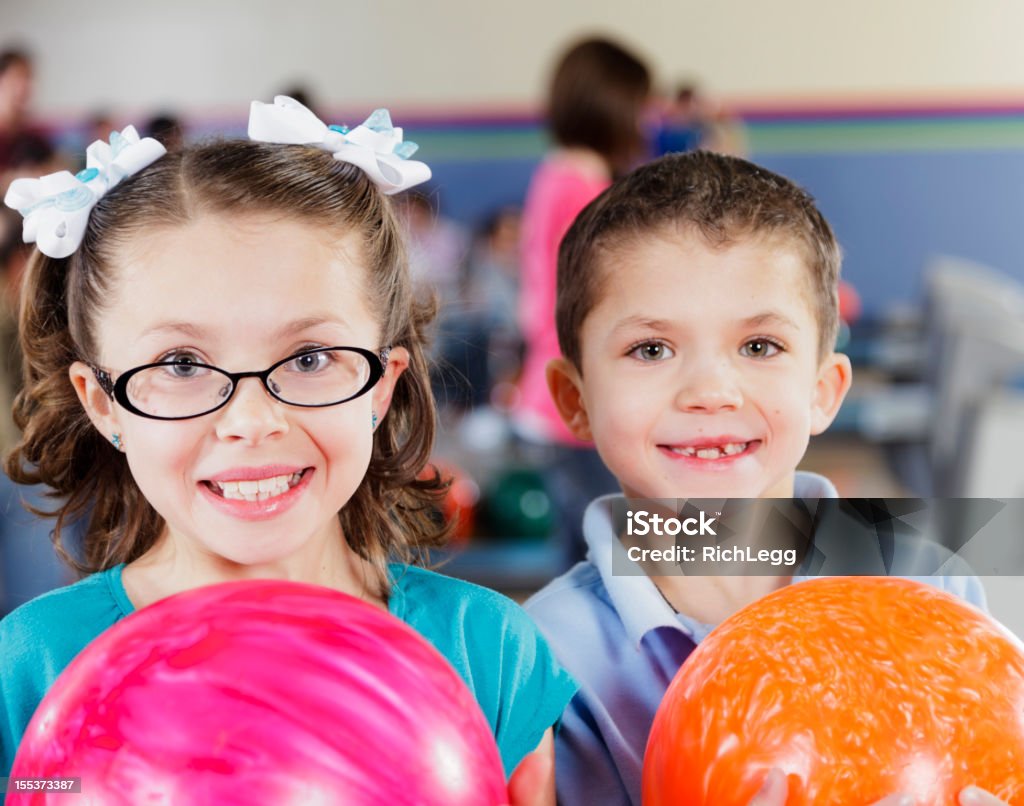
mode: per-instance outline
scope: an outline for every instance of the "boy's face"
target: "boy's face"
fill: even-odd
[[[813,312],[807,265],[797,250],[778,239],[747,238],[721,248],[712,247],[697,233],[670,230],[640,238],[603,257],[601,297],[581,327],[582,374],[563,359],[548,366],[549,384],[564,419],[578,437],[592,441],[628,496],[645,498],[792,497],[795,470],[805,451],[810,435],[822,432],[831,422],[849,386],[851,374],[847,356],[833,354],[818,360],[819,326]]]

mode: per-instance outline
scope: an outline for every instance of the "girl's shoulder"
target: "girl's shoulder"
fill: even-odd
[[[97,635],[128,614],[125,609],[127,601],[120,583],[121,565],[89,576],[73,584],[44,594],[18,607],[0,621],[0,665],[7,667],[18,659],[32,658],[34,663],[45,657],[47,668],[62,667]]]
[[[0,776],[6,775],[13,761],[14,751],[40,701],[67,665],[99,634],[126,615],[124,605],[130,607],[120,582],[121,566],[92,575],[74,584],[49,592],[22,605],[0,620],[0,751]]]
[[[498,592],[414,566],[390,565],[392,586],[388,609],[427,639],[451,664],[468,685],[492,727],[508,773],[524,755],[536,746],[545,730],[555,724],[577,688],[574,680],[559,664],[534,623],[520,606]]]
[[[460,641],[470,637],[478,644],[488,643],[497,648],[503,644],[520,645],[521,650],[540,645],[546,652],[547,646],[535,623],[520,605],[497,591],[417,566],[392,564],[389,568],[392,585],[389,603],[389,611],[432,640],[435,636]]]

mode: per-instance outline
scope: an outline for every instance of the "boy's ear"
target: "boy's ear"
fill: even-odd
[[[109,440],[112,434],[121,432],[117,421],[113,402],[100,385],[90,367],[81,361],[73,363],[69,369],[69,377],[78,397],[90,420],[105,438]]]
[[[546,369],[546,377],[550,393],[563,421],[576,438],[583,441],[593,441],[589,421],[582,395],[582,383],[579,373],[573,364],[563,357],[548,362]]]
[[[811,435],[817,435],[825,431],[834,419],[851,385],[852,379],[852,367],[849,359],[845,354],[833,353],[824,359],[819,370],[812,402],[811,419]]]

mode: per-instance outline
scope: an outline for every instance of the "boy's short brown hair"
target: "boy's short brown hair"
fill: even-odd
[[[562,241],[558,258],[556,320],[560,348],[564,356],[580,371],[582,354],[579,336],[584,320],[598,301],[604,275],[600,269],[601,259],[634,240],[670,227],[687,228],[701,234],[710,245],[725,247],[739,239],[759,236],[785,239],[802,252],[809,271],[812,304],[819,326],[819,358],[832,352],[838,329],[838,279],[842,253],[831,228],[810,195],[789,180],[742,159],[706,152],[667,155],[636,170],[608,188],[579,214]]]

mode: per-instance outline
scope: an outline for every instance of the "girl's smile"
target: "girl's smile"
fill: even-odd
[[[343,403],[318,407],[294,406],[272,396],[269,391],[301,392],[339,352],[283,365],[283,375],[268,378],[242,377],[222,407],[189,419],[163,420],[143,417],[91,389],[103,432],[120,434],[135,483],[167,524],[146,558],[206,557],[263,575],[296,578],[297,569],[321,568],[339,550],[349,550],[337,516],[365,477],[373,448],[374,420],[386,412],[392,386],[407,361],[404,349],[393,349],[384,377],[365,393]],[[189,368],[198,363],[237,373],[270,367],[297,353],[319,348],[354,347],[378,353],[381,328],[363,290],[366,279],[359,239],[295,221],[271,216],[204,214],[182,225],[156,231],[121,248],[111,303],[98,321],[100,361],[116,378],[134,368],[161,361],[177,361],[138,387],[142,407],[202,384],[211,372]]]
[[[312,467],[280,473],[282,467],[251,468],[241,468],[221,474],[217,479],[205,480],[199,483],[200,490],[208,495],[211,505],[223,513],[246,520],[259,520],[276,516],[297,503],[306,489],[314,471]]]

